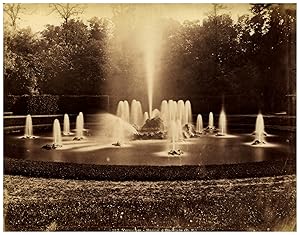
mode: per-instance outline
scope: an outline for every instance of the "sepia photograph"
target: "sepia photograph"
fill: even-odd
[[[66,2],[46,3],[14,2],[2,3],[3,81],[2,85],[3,113],[3,231],[77,231],[130,232],[257,231],[296,232],[296,3],[208,3],[200,2],[184,3],[142,2],[136,3]]]

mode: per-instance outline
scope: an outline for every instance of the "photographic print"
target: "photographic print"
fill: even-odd
[[[81,3],[3,3],[3,162],[3,226],[4,231],[260,231],[296,231],[296,3]]]

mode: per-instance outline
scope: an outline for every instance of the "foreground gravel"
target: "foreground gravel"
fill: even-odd
[[[296,175],[289,175],[272,177],[186,181],[159,181],[155,182],[131,181],[116,182],[110,181],[75,180],[51,179],[4,175],[4,204],[5,230],[10,231],[80,230],[139,231],[200,231],[211,230],[282,231],[296,230]]]

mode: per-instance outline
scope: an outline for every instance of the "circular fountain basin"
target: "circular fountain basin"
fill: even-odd
[[[176,148],[183,152],[179,155],[172,155],[168,154],[172,146],[169,140],[135,140],[122,143],[121,146],[113,145],[117,141],[100,135],[92,131],[96,126],[90,127],[89,136],[79,141],[73,141],[73,136],[62,136],[63,147],[52,150],[41,149],[44,145],[51,144],[52,133],[39,133],[38,138],[32,139],[21,139],[16,135],[4,135],[5,174],[30,174],[27,172],[36,172],[32,175],[44,176],[67,177],[65,172],[71,169],[71,178],[80,178],[80,174],[84,174],[84,178],[117,180],[128,179],[182,179],[183,174],[185,179],[193,179],[205,177],[211,174],[215,177],[219,177],[224,170],[230,169],[236,178],[240,174],[250,176],[254,171],[257,176],[258,165],[262,166],[259,174],[265,174],[266,169],[280,163],[279,168],[286,166],[286,162],[295,161],[295,144],[287,141],[292,133],[274,133],[265,140],[269,143],[268,147],[253,146],[249,143],[253,142],[254,137],[250,135],[251,131],[232,131],[229,138],[223,138],[213,135],[201,135],[200,137],[187,139],[176,144]],[[90,175],[89,171],[78,170],[87,166],[92,166],[94,172],[98,172],[96,177]],[[231,166],[238,166],[239,173]],[[73,166],[67,170],[60,167]],[[228,171],[224,177],[230,177]],[[113,173],[118,171],[122,169],[120,173]],[[208,169],[212,169],[209,174]],[[42,163],[43,167],[39,168]]]
[[[270,161],[295,158],[295,146],[291,145],[286,142],[287,137],[282,135],[274,135],[265,139],[268,144],[254,147],[250,144],[253,140],[252,136],[239,133],[228,135],[232,138],[222,138],[211,135],[203,135],[197,138],[190,138],[177,143],[177,148],[183,151],[179,158],[168,154],[172,146],[168,140],[143,140],[129,141],[119,146],[113,145],[115,141],[99,136],[93,136],[93,133],[88,137],[80,141],[74,141],[72,136],[62,136],[63,147],[53,151],[45,151],[41,147],[51,142],[51,133],[45,133],[34,139],[21,139],[14,135],[4,135],[4,155],[5,157],[39,161],[65,162],[85,164],[88,163],[102,165],[152,165],[156,166],[175,165],[208,165],[231,164],[265,161]]]

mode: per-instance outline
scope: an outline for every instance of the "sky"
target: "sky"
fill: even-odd
[[[160,16],[168,18],[172,18],[181,22],[185,20],[198,20],[202,21],[213,8],[212,4],[197,4],[193,3],[187,4],[172,3],[164,4],[147,4],[131,4],[136,6],[136,12],[142,17],[150,13],[156,16]],[[44,26],[48,24],[58,25],[63,21],[57,14],[53,13],[51,15],[51,10],[48,3],[40,4],[23,3],[24,11],[20,16],[20,20],[18,22],[20,28],[24,28],[30,26],[33,31],[36,32],[44,29]],[[106,17],[111,18],[113,14],[111,4],[92,3],[94,4],[84,4],[85,12],[79,16],[84,22],[93,17]],[[234,20],[237,20],[239,15],[250,14],[250,5],[245,3],[236,3],[234,4],[222,4],[227,7],[219,13],[226,13],[231,15]],[[4,18],[6,18],[6,14],[4,14]]]

